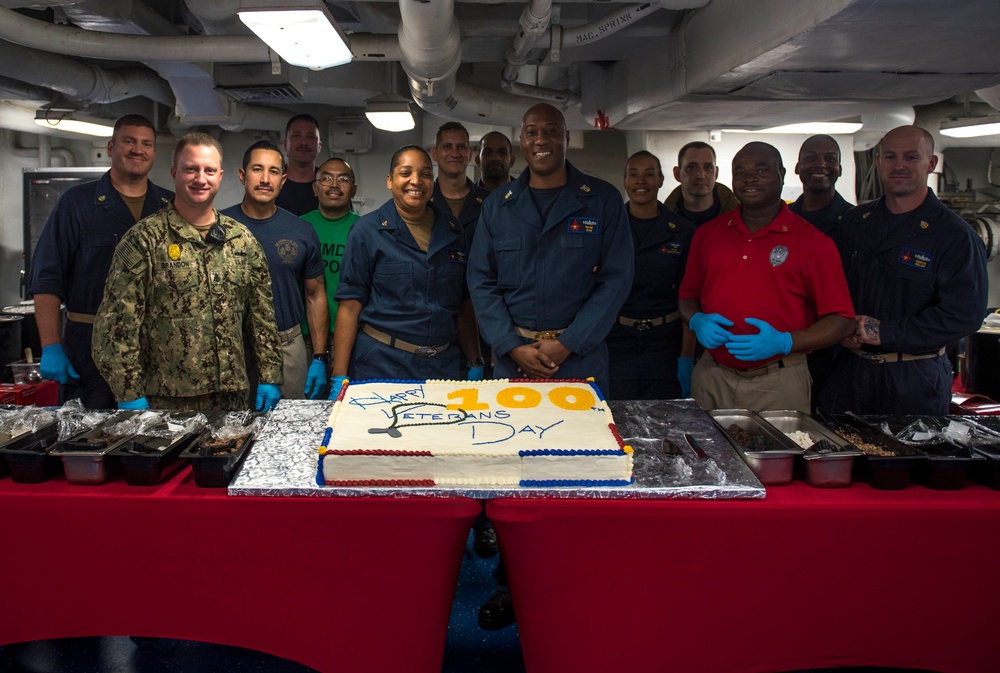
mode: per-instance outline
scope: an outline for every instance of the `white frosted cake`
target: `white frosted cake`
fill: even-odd
[[[319,459],[317,484],[330,486],[451,485],[589,486],[628,485],[632,477],[632,449],[622,443],[607,405],[597,387],[588,381],[493,380],[489,381],[370,381],[345,384],[330,414]]]

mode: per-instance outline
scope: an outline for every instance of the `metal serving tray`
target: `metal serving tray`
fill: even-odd
[[[742,409],[719,409],[708,412],[713,419],[763,485],[768,486],[784,485],[792,482],[795,457],[806,452],[786,436],[767,423],[753,411]],[[767,450],[749,450],[734,439],[726,429],[733,423],[745,431],[762,436],[772,448]]]
[[[817,450],[812,447],[805,450],[801,457],[802,475],[805,481],[811,485],[819,487],[845,487],[851,484],[854,458],[865,454],[846,440],[823,426],[810,416],[796,410],[758,411],[759,416],[782,434],[798,431],[808,433],[814,444],[823,440],[833,446],[832,450],[827,451]]]

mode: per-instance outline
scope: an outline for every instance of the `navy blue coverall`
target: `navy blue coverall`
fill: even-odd
[[[881,199],[851,210],[841,221],[834,238],[841,255],[855,313],[880,319],[881,346],[861,348],[872,353],[921,355],[938,353],[943,347],[979,329],[986,313],[988,287],[984,244],[967,223],[940,203],[930,189],[922,205],[907,214],[892,215]],[[830,412],[851,411],[862,414],[921,414],[942,415],[948,413],[952,381],[951,365],[944,355],[912,361],[894,361],[898,356],[886,355],[887,362],[878,365],[843,347],[837,355],[819,403]]]
[[[448,344],[447,349],[427,358],[381,343],[359,329],[350,360],[349,375],[352,379],[458,379],[462,350],[457,340],[456,318],[467,295],[465,282],[467,253],[462,230],[454,219],[432,203],[427,204],[434,212],[434,223],[427,251],[421,251],[391,198],[377,210],[360,217],[352,227],[347,240],[335,297],[337,301],[355,300],[364,305],[358,321],[413,345],[437,347]]]
[[[634,252],[624,203],[618,190],[605,181],[584,174],[567,162],[567,184],[561,189],[544,223],[528,186],[530,170],[522,172],[518,179],[490,194],[483,207],[470,254],[469,269],[469,289],[484,336],[495,352],[495,377],[500,378],[523,378],[509,353],[513,348],[533,342],[515,332],[515,326],[531,331],[564,330],[557,339],[571,352],[554,376],[561,379],[594,377],[598,386],[605,391],[609,388],[607,348],[604,341],[632,285]]]
[[[72,187],[61,196],[45,225],[31,261],[31,277],[29,289],[30,294],[50,294],[60,297],[68,312],[94,316],[103,298],[105,283],[117,242],[135,222],[132,213],[112,184],[109,171],[96,181]],[[65,326],[62,343],[66,355],[80,377],[60,386],[60,403],[79,397],[86,408],[93,409],[115,409],[117,405],[114,395],[94,365],[91,354],[92,324],[68,320]],[[140,217],[146,217],[167,206],[175,194],[149,182]]]

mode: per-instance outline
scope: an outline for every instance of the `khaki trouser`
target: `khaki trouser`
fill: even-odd
[[[288,340],[282,339],[282,372],[283,382],[281,386],[282,399],[303,399],[307,373],[310,362],[307,356],[305,343],[300,330],[294,337]]]
[[[755,411],[774,410],[796,410],[810,414],[811,379],[805,357],[802,353],[794,353],[784,357],[781,361],[769,364],[765,373],[754,376],[742,375],[715,362],[709,353],[705,352],[696,365],[692,375],[692,396],[703,409],[747,409]]]

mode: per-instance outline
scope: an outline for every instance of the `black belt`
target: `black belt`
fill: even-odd
[[[675,311],[669,314],[652,318],[635,319],[622,316],[618,316],[617,322],[622,325],[633,328],[639,331],[644,331],[654,327],[670,323],[678,319],[679,315],[679,311]]]

